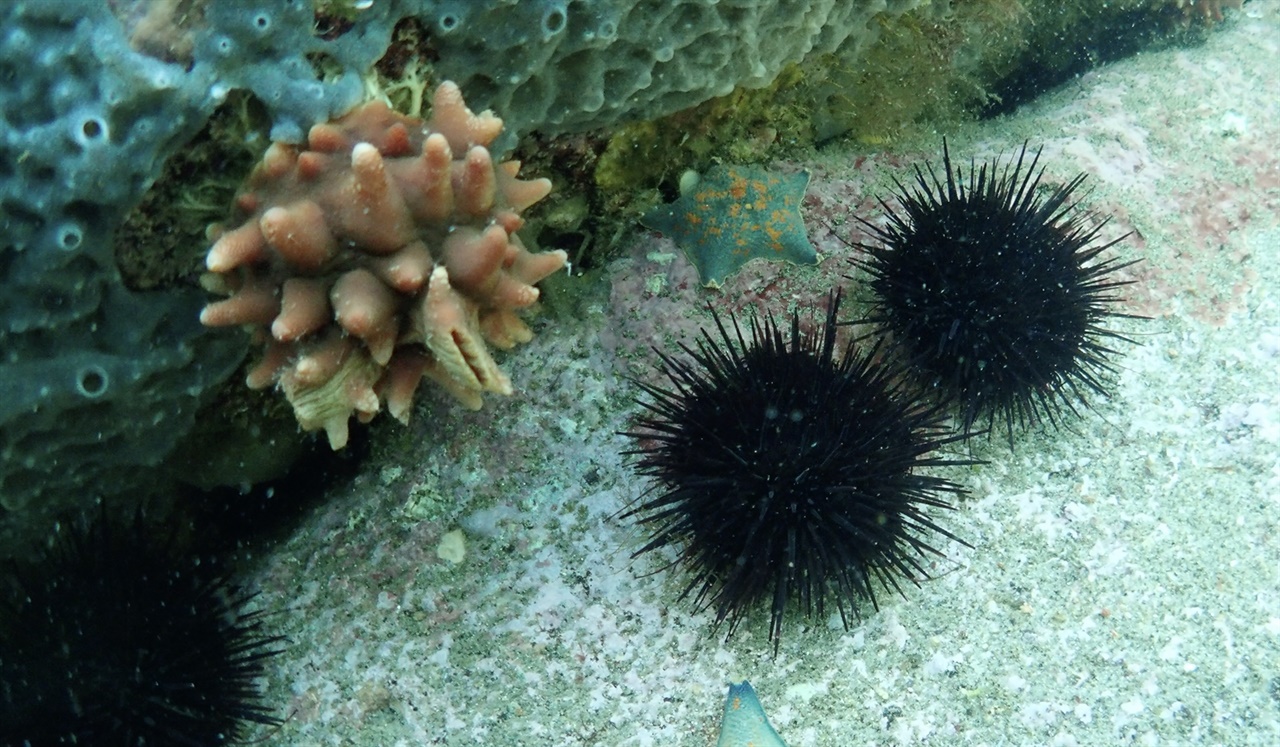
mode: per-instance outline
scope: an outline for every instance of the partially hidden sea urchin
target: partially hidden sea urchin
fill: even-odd
[[[673,544],[690,576],[681,598],[692,596],[698,609],[714,608],[717,626],[727,620],[730,634],[753,605],[767,599],[771,608],[768,636],[776,648],[782,635],[784,611],[794,600],[807,617],[833,602],[847,628],[860,598],[876,604],[876,585],[901,593],[900,577],[914,583],[927,576],[927,556],[942,556],[928,537],[932,532],[956,540],[927,514],[929,508],[950,508],[945,496],[964,492],[956,483],[923,472],[929,468],[966,463],[941,457],[935,450],[959,438],[942,429],[943,411],[912,397],[897,382],[895,369],[873,362],[875,351],[836,353],[838,294],[829,300],[823,325],[802,333],[799,314],[792,315],[789,341],[771,318],[750,321],[748,341],[736,319],[731,320],[732,333],[717,315],[715,337],[704,328],[695,350],[681,344],[687,360],[659,353],[668,386],[637,384],[646,394],[641,415],[628,435],[636,439],[637,472],[654,479],[654,485],[627,513],[650,531],[638,555]]]
[[[247,595],[236,588],[216,563],[175,552],[175,543],[157,538],[139,513],[132,521],[109,517],[105,511],[91,519],[62,525],[58,539],[36,567],[15,573],[16,591],[0,608],[0,745],[220,745],[244,738],[249,725],[279,723],[262,701],[258,686],[265,659],[277,653],[278,638],[264,633],[260,612],[246,611]]]
[[[1113,342],[1131,340],[1105,327],[1107,318],[1134,317],[1113,310],[1127,281],[1117,279],[1117,271],[1134,263],[1100,255],[1126,237],[1098,242],[1105,221],[1093,221],[1074,198],[1085,177],[1083,173],[1041,195],[1044,168],[1038,168],[1039,150],[1029,157],[1025,143],[1015,159],[970,165],[967,175],[953,165],[944,141],[942,182],[931,165],[917,169],[913,189],[898,183],[898,209],[882,201],[888,219],[884,226],[862,221],[877,242],[857,244],[867,253],[853,262],[870,274],[875,300],[866,320],[888,334],[923,387],[956,410],[964,432],[1003,421],[1012,439],[1013,427],[1046,421],[1058,424],[1064,410],[1077,413],[1077,405],[1088,405],[1090,395],[1106,395],[1105,379],[1115,372]]]

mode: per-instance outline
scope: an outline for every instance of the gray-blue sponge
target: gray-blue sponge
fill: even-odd
[[[473,109],[494,108],[507,124],[501,149],[526,132],[560,133],[661,116],[745,85],[765,85],[787,63],[847,42],[864,45],[874,34],[874,14],[903,12],[922,0],[348,0],[316,4],[311,0],[1,0],[0,5],[0,544],[11,518],[52,510],[88,494],[126,490],[146,467],[159,463],[190,427],[203,398],[236,368],[249,346],[237,330],[204,330],[197,321],[204,294],[192,288],[140,294],[124,287],[114,262],[113,235],[173,155],[190,141],[232,89],[249,90],[268,107],[273,139],[300,142],[311,125],[344,113],[364,95],[362,78],[387,50],[395,23],[413,16],[429,36],[435,76],[457,82]],[[316,33],[316,6],[354,13],[329,34]]]
[[[131,49],[128,8],[117,18],[101,0],[43,0],[0,4],[0,525],[17,513],[44,513],[80,496],[128,489],[143,467],[158,464],[189,429],[206,393],[233,371],[249,348],[242,332],[204,329],[197,320],[206,295],[196,288],[139,294],[124,287],[114,260],[113,234],[159,173],[164,162],[196,134],[231,88],[250,89],[272,110],[275,138],[298,140],[310,125],[344,112],[361,97],[360,70],[367,69],[386,48],[390,22],[378,34],[366,28],[363,47],[356,35],[333,44],[313,38],[310,1],[205,3],[205,18],[193,34],[192,61],[165,61]],[[347,73],[321,83],[305,55],[323,51]]]

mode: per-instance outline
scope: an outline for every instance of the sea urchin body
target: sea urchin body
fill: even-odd
[[[1115,273],[1133,263],[1100,256],[1125,237],[1105,242],[1097,241],[1105,221],[1092,224],[1073,198],[1084,179],[1083,174],[1039,197],[1044,168],[1038,168],[1039,152],[1028,156],[1025,144],[1015,160],[970,166],[967,175],[953,165],[944,142],[944,183],[930,165],[917,170],[914,188],[898,184],[900,209],[882,203],[888,215],[885,226],[864,222],[878,243],[857,245],[867,253],[854,263],[870,275],[875,301],[867,320],[889,335],[923,388],[956,409],[964,432],[1003,421],[1011,435],[1015,426],[1047,421],[1057,423],[1063,410],[1075,412],[1078,404],[1088,405],[1089,395],[1105,395],[1104,378],[1115,371],[1109,341],[1129,339],[1104,327],[1106,318],[1131,316],[1113,311],[1124,282]]]
[[[238,590],[216,563],[177,553],[173,542],[158,539],[139,513],[132,521],[110,518],[104,509],[98,517],[62,526],[52,549],[31,570],[18,570],[11,599],[0,598],[0,745],[220,745],[244,738],[250,725],[279,723],[261,698],[258,681],[280,638],[265,634],[260,613],[245,610],[249,596]]]
[[[802,334],[799,315],[792,315],[789,341],[771,318],[751,321],[749,341],[735,319],[730,332],[717,316],[717,337],[704,330],[695,350],[681,344],[686,361],[660,353],[668,387],[638,384],[647,395],[644,412],[628,435],[637,440],[638,472],[654,479],[655,485],[627,514],[649,529],[648,541],[635,555],[670,545],[678,546],[690,578],[681,596],[693,596],[697,608],[714,608],[717,625],[727,620],[731,633],[751,606],[767,598],[771,606],[769,636],[776,648],[781,636],[785,609],[794,599],[807,617],[833,602],[847,627],[859,598],[875,602],[875,585],[901,593],[899,577],[914,583],[927,576],[926,557],[942,555],[927,537],[931,532],[955,539],[928,515],[928,508],[949,508],[945,496],[964,492],[953,481],[922,473],[922,469],[962,463],[934,453],[957,438],[941,429],[941,409],[912,398],[896,383],[896,371],[873,362],[876,353],[836,352],[837,295],[829,301],[823,326]]]

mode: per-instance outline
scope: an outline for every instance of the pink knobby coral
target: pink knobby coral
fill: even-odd
[[[236,199],[236,228],[210,227],[213,244],[206,258],[211,288],[231,294],[206,306],[200,317],[206,326],[254,325],[266,351],[247,376],[249,387],[280,385],[304,430],[325,429],[333,449],[345,446],[351,414],[367,423],[384,404],[395,418],[407,423],[414,392],[422,376],[429,376],[470,409],[480,408],[482,392],[511,394],[511,382],[495,363],[485,342],[503,349],[531,339],[531,331],[514,312],[535,302],[540,292],[533,285],[566,264],[565,252],[529,253],[514,233],[523,224],[519,212],[549,194],[549,180],[517,180],[518,161],[494,163],[488,147],[500,132],[503,123],[489,111],[476,116],[467,108],[456,85],[446,82],[436,90],[429,121],[399,115],[380,102],[370,102],[338,120],[311,128],[305,148],[276,143],[270,147]]]

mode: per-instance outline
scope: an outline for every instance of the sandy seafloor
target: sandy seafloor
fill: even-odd
[[[938,520],[973,546],[948,543],[931,579],[902,598],[887,595],[848,632],[834,618],[805,621],[793,609],[776,659],[766,641],[767,611],[752,615],[730,641],[711,628],[712,617],[676,600],[683,578],[660,570],[672,553],[630,560],[643,535],[614,515],[645,489],[622,455],[634,388],[623,375],[652,378],[651,342],[668,349],[706,321],[705,301],[730,310],[761,302],[776,313],[808,308],[837,282],[852,293],[851,314],[866,306],[858,278],[843,280],[851,250],[833,238],[827,224],[847,222],[850,207],[873,219],[890,178],[939,153],[939,139],[893,145],[874,157],[827,148],[805,163],[775,165],[814,171],[803,213],[823,260],[817,268],[754,263],[718,293],[704,291],[671,242],[646,233],[635,238],[624,258],[591,279],[576,317],[538,320],[538,338],[502,360],[518,391],[472,414],[424,393],[408,429],[384,417],[374,425],[374,457],[330,494],[252,579],[291,646],[268,666],[268,697],[293,716],[262,743],[285,745],[713,745],[728,682],[749,678],[789,747],[918,744],[957,745],[1280,744],[1280,1],[1252,0],[1198,47],[1153,52],[1091,73],[1011,116],[946,133],[957,157],[1007,155],[1027,139],[1043,146],[1048,182],[1061,183],[1081,170],[1090,175],[1086,206],[1114,218],[1103,234],[1135,233],[1115,251],[1144,261],[1124,275],[1135,282],[1121,311],[1152,317],[1113,323],[1141,344],[1125,347],[1113,395],[1065,429],[978,441],[972,451],[990,464],[947,471],[971,492]],[[456,565],[437,556],[443,535],[459,528],[465,536],[465,557]]]

